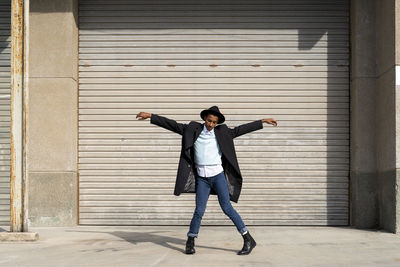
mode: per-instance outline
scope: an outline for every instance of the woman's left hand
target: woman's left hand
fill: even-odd
[[[263,121],[261,122],[271,124],[274,126],[277,126],[277,121],[272,118],[266,118],[261,120]]]

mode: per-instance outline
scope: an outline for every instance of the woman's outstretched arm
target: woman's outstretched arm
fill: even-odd
[[[158,115],[145,112],[140,112],[135,116],[140,120],[144,120],[148,118],[150,118],[150,122],[161,127],[171,131],[179,134],[182,135],[184,130],[187,126],[187,124],[179,123],[174,120]]]

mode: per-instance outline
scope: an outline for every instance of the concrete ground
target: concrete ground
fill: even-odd
[[[196,255],[187,255],[183,253],[186,240],[187,227],[152,227],[146,226],[124,227],[97,227],[79,226],[77,227],[61,228],[57,227],[31,228],[30,231],[39,233],[39,241],[33,242],[0,242],[0,266],[208,266],[341,266],[400,266],[400,235],[377,231],[359,230],[347,227],[249,227],[250,231],[257,241],[257,246],[249,256],[237,256],[236,251],[242,247],[242,238],[236,231],[234,227],[219,227],[203,226],[196,242]],[[5,226],[2,231],[8,230]]]

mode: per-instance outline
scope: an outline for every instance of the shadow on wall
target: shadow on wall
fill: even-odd
[[[6,4],[4,0],[0,0],[0,66],[2,69],[1,68],[0,72],[4,72],[4,68],[6,67],[10,68],[10,62],[9,64],[10,59],[11,47],[11,9],[9,1],[8,0]]]
[[[327,122],[326,126],[327,154],[326,185],[327,221],[330,226],[350,224],[350,179],[350,142],[350,115],[349,113],[350,109],[349,96],[350,92],[349,59],[350,55],[349,46],[349,15],[350,3],[347,1],[343,15],[347,14],[346,19],[342,22],[348,25],[332,29],[320,29],[318,34],[312,36],[305,29],[299,29],[299,50],[311,50],[313,47],[312,43],[316,43],[326,34],[327,40]],[[314,34],[317,32],[317,29],[312,29]],[[345,79],[336,79],[341,76]],[[344,37],[343,31],[347,31]],[[346,49],[346,53],[340,52]]]
[[[11,85],[11,70],[10,66],[11,54],[11,40],[10,36],[11,32],[11,6],[10,8],[11,1],[0,0],[0,110],[0,153],[1,157],[0,162],[0,225],[9,225],[10,219],[10,173],[10,124],[9,125],[10,117],[10,107],[9,105],[11,97],[11,93],[10,89]],[[0,228],[0,232],[5,230]]]
[[[30,0],[30,13],[53,13],[57,12],[62,13],[70,13],[74,15],[75,24],[78,25],[78,12],[73,12],[78,9],[77,8],[78,4],[78,0],[67,0],[69,1],[61,0],[46,1],[40,0]]]
[[[326,184],[327,224],[333,226],[350,225],[350,179],[350,130],[350,109],[349,96],[350,92],[349,59],[350,55],[349,46],[349,14],[350,4],[348,0],[345,6],[347,9],[343,11],[343,15],[347,14],[346,18],[343,22],[346,26],[336,28],[320,29],[319,33],[312,38],[307,31],[303,29],[299,29],[299,50],[310,50],[314,47],[310,45],[310,41],[316,44],[325,34],[327,38],[327,102],[326,146],[327,150],[326,163]],[[314,29],[314,33],[318,30]]]
[[[0,27],[0,52],[1,56],[0,61],[0,68],[1,66],[3,70],[4,67],[10,67],[9,63],[5,63],[10,59],[11,47],[11,43],[10,30],[5,28],[4,26],[11,26],[6,24],[1,24]]]

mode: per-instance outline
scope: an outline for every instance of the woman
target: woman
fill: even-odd
[[[182,193],[196,193],[196,207],[191,221],[185,250],[186,254],[195,254],[194,238],[198,236],[201,220],[205,210],[209,194],[217,194],[219,203],[223,211],[232,221],[235,225],[238,231],[242,234],[244,241],[243,249],[238,252],[239,255],[248,255],[257,244],[250,234],[237,211],[232,206],[230,201],[237,202],[239,197],[242,185],[242,178],[237,159],[234,147],[233,138],[237,137],[250,132],[258,130],[263,128],[263,122],[277,126],[277,122],[273,118],[263,119],[238,126],[232,129],[223,124],[225,118],[216,105],[200,112],[200,117],[206,122],[203,124],[193,121],[188,124],[179,123],[175,121],[159,115],[142,112],[138,113],[136,117],[142,120],[149,118],[151,119],[151,123],[182,135],[182,146],[174,194],[179,195]]]

